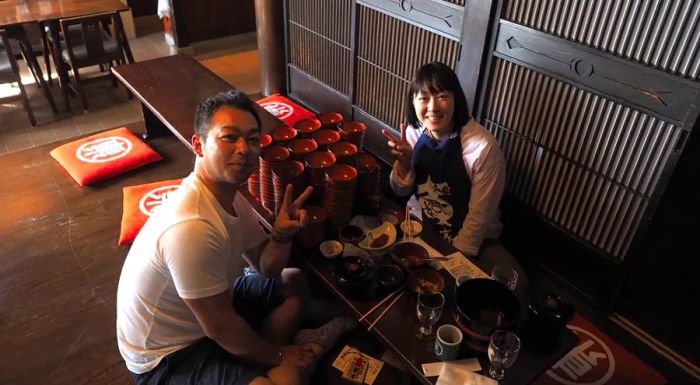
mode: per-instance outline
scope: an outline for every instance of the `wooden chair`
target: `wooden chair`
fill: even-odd
[[[59,20],[64,40],[61,58],[72,70],[75,80],[75,85],[69,84],[72,89],[80,95],[85,112],[89,109],[83,88],[83,83],[90,81],[108,78],[117,86],[117,82],[111,72],[112,63],[121,64],[125,63],[123,40],[123,35],[119,32],[109,35],[103,30],[102,25],[113,25],[116,31],[122,31],[121,19],[117,13],[109,13]],[[98,65],[103,75],[86,78],[81,77],[78,69]]]
[[[24,108],[27,113],[32,126],[36,126],[36,121],[23,85],[21,81],[20,72],[6,33],[4,30],[0,30],[0,83],[8,83],[17,82],[20,89],[20,95]]]

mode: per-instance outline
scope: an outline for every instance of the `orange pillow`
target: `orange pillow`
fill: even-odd
[[[285,97],[279,94],[276,94],[257,100],[257,103],[262,107],[289,126],[293,126],[297,121],[308,118],[312,118],[316,116],[314,113],[304,108]]]
[[[108,178],[152,162],[162,159],[160,155],[125,127],[115,129],[106,131],[72,142],[63,145],[51,151],[50,155],[58,161],[76,181],[82,187]]]
[[[123,213],[121,223],[121,230],[118,245],[123,245],[132,242],[149,217],[156,211],[171,192],[175,190],[180,186],[182,179],[174,179],[134,186],[128,186],[123,188]]]

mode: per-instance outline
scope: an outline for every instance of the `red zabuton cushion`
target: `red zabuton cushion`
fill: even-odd
[[[128,186],[123,188],[123,212],[121,224],[121,232],[118,244],[123,245],[132,242],[149,217],[158,210],[160,206],[170,193],[175,190],[180,186],[182,179],[174,179],[134,186]]]
[[[289,126],[293,126],[298,121],[303,119],[315,117],[316,114],[295,103],[289,99],[279,94],[276,94],[257,100],[257,103],[262,107]]]
[[[76,181],[82,186],[91,184],[125,172],[149,163],[163,159],[160,155],[125,127],[106,131],[72,142],[63,145],[51,151],[50,155],[58,161]]]

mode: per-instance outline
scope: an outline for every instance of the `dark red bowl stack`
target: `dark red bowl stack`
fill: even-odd
[[[308,225],[303,229],[297,233],[296,238],[303,247],[310,248],[315,248],[322,242],[325,240],[325,228],[327,216],[326,212],[321,207],[314,205],[307,205],[302,206],[302,209],[306,210],[309,221]]]
[[[364,144],[364,138],[366,129],[366,125],[360,122],[352,121],[344,121],[340,123],[339,131],[343,140],[350,143],[354,144],[358,149],[362,149]]]
[[[323,198],[323,207],[328,216],[327,221],[327,228],[328,234],[335,238],[340,228],[349,222],[352,216],[354,199],[356,190],[357,180],[357,171],[354,167],[343,164],[335,164],[327,169],[325,175],[325,192]]]
[[[317,142],[319,150],[327,150],[329,145],[340,141],[341,137],[340,133],[338,131],[327,129],[320,129],[313,134],[313,139]]]
[[[271,135],[274,143],[281,146],[285,146],[292,140],[296,138],[298,134],[296,130],[292,127],[286,126],[281,126],[272,130]]]
[[[277,214],[282,206],[286,187],[288,184],[292,184],[293,190],[292,201],[293,201],[302,194],[305,188],[304,173],[304,166],[301,162],[294,160],[288,160],[288,161],[277,164],[273,167],[273,181],[275,209],[273,213]]]
[[[328,168],[335,164],[336,160],[335,156],[331,152],[325,151],[316,151],[307,155],[305,162],[306,182],[314,188],[312,195],[312,200],[317,200],[324,196],[325,186],[325,173]]]
[[[306,118],[308,119],[303,119],[294,124],[294,127],[297,131],[299,138],[311,138],[321,127],[321,123],[318,119],[314,118]]]
[[[380,173],[380,168],[377,159],[372,155],[366,152],[362,152],[358,154],[357,169],[358,173],[357,196],[370,195],[375,195],[379,193]]]
[[[260,188],[259,169],[252,172],[248,179],[248,189],[250,193],[254,197],[259,200],[260,198]],[[271,136],[267,134],[260,135],[260,143],[261,149],[266,147],[270,145],[272,141]]]
[[[323,129],[338,130],[340,124],[343,120],[343,116],[339,113],[335,112],[324,112],[317,115],[318,120],[320,121]]]
[[[353,144],[348,142],[340,141],[328,146],[328,150],[334,154],[336,158],[336,163],[341,164],[346,164],[354,167],[357,165],[358,153],[358,148]]]
[[[301,138],[292,140],[288,143],[287,147],[290,152],[292,159],[302,162],[304,162],[307,155],[316,150],[318,147],[317,143],[311,138]]]
[[[273,179],[272,171],[275,166],[284,163],[289,157],[289,150],[284,147],[276,145],[269,145],[261,150],[259,170],[260,186],[260,198],[263,206],[273,213],[275,209],[275,203]]]

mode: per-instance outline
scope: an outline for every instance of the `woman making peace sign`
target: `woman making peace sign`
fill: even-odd
[[[424,226],[430,227],[464,254],[477,259],[477,265],[488,273],[497,265],[508,265],[516,269],[520,277],[517,291],[522,292],[526,285],[524,272],[512,255],[500,245],[492,241],[499,237],[502,226],[499,221],[499,203],[504,190],[506,169],[504,157],[495,138],[481,125],[472,118],[465,96],[455,73],[446,64],[435,62],[420,67],[411,83],[405,99],[408,125],[401,124],[400,137],[387,130],[383,130],[395,159],[390,177],[390,184],[396,193],[403,196],[413,194],[412,205],[417,204],[420,209]]]

